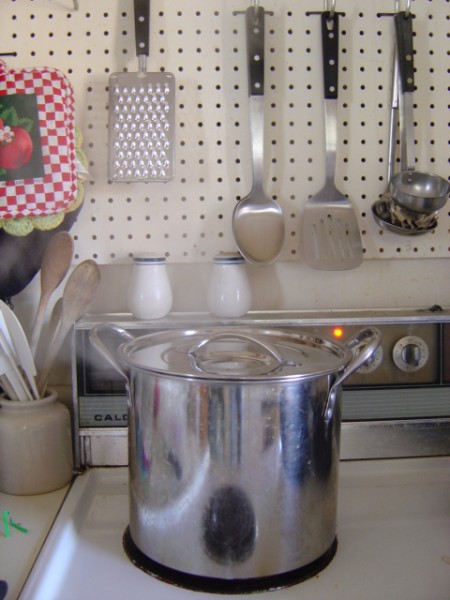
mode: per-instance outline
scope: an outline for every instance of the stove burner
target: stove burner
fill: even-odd
[[[288,572],[270,576],[242,579],[221,579],[188,574],[162,565],[151,559],[139,550],[132,540],[128,526],[123,537],[123,546],[128,557],[135,566],[150,575],[162,581],[176,586],[195,591],[222,594],[237,594],[268,591],[284,588],[300,583],[314,576],[324,569],[332,561],[337,549],[337,537],[326,552],[312,563]]]

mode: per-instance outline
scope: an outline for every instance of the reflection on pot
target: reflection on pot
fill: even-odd
[[[212,495],[205,509],[203,517],[203,540],[207,554],[214,560],[225,565],[244,562],[252,553],[254,549],[257,531],[255,515],[250,499],[244,491],[236,486],[229,485],[218,488]]]

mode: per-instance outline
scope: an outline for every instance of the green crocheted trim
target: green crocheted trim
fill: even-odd
[[[26,217],[14,219],[0,219],[0,229],[3,229],[7,234],[19,237],[26,236],[34,230],[46,231],[54,229],[62,223],[66,214],[74,211],[80,207],[84,199],[84,179],[77,177],[77,197],[74,203],[65,211],[51,215],[31,217]],[[82,134],[78,127],[75,127],[75,141],[77,158],[87,171],[88,166],[87,159],[81,147],[83,140]]]

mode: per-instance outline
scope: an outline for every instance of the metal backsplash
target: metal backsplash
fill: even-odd
[[[108,79],[113,72],[136,69],[132,0],[78,0],[3,0],[0,10],[3,22],[0,51],[16,54],[5,58],[11,67],[55,66],[67,74],[76,90],[76,122],[83,132],[90,173],[83,209],[74,230],[77,262],[91,257],[102,263],[126,263],[135,252],[158,250],[175,262],[209,261],[216,252],[235,248],[230,219],[237,200],[248,192],[251,182],[244,25],[244,16],[233,12],[246,10],[249,0],[210,0],[192,4],[181,0],[152,0],[149,71],[171,71],[176,77],[176,177],[170,183],[128,184],[107,182]],[[380,229],[371,216],[370,206],[386,188],[387,149],[393,36],[393,19],[378,14],[395,10],[394,0],[337,0],[336,10],[342,12],[340,40],[340,79],[337,184],[354,203],[362,236],[366,259],[450,257],[450,214],[447,207],[440,212],[438,229],[432,234],[405,238]],[[266,128],[265,189],[283,206],[287,234],[281,260],[301,261],[300,238],[302,209],[308,197],[321,187],[324,175],[324,158],[320,18],[307,15],[307,11],[323,9],[324,2],[316,0],[267,0],[261,3],[268,12],[266,20]],[[450,4],[443,0],[413,0],[416,79],[415,107],[416,167],[445,177],[449,176],[448,47]]]

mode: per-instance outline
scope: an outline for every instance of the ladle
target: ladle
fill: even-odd
[[[276,201],[267,197],[264,192],[263,183],[264,127],[264,8],[255,5],[248,8],[246,14],[247,49],[249,80],[249,109],[250,129],[253,159],[253,184],[250,193],[239,201],[234,210],[232,222],[234,236],[240,252],[248,262],[261,265],[273,263],[280,254],[284,240],[284,219],[281,207]]]
[[[388,157],[387,176],[388,186],[387,193],[389,188],[389,183],[394,175],[395,153],[395,140],[397,127],[399,94],[398,85],[398,63],[396,47],[394,47],[393,55],[392,76],[391,104],[390,111],[389,135],[388,144]]]
[[[448,181],[435,174],[415,171],[414,144],[414,126],[413,107],[414,75],[412,13],[400,12],[394,16],[395,23],[399,77],[400,146],[401,152],[401,171],[391,178],[389,189],[394,199],[401,205],[410,210],[421,212],[432,213],[441,208],[446,202],[450,186]]]
[[[38,344],[46,310],[48,305],[49,300],[52,294],[60,284],[67,273],[72,261],[74,244],[72,237],[68,232],[57,232],[50,240],[46,247],[42,260],[40,278],[41,291],[40,298],[32,330],[30,345],[33,354],[35,355]]]

